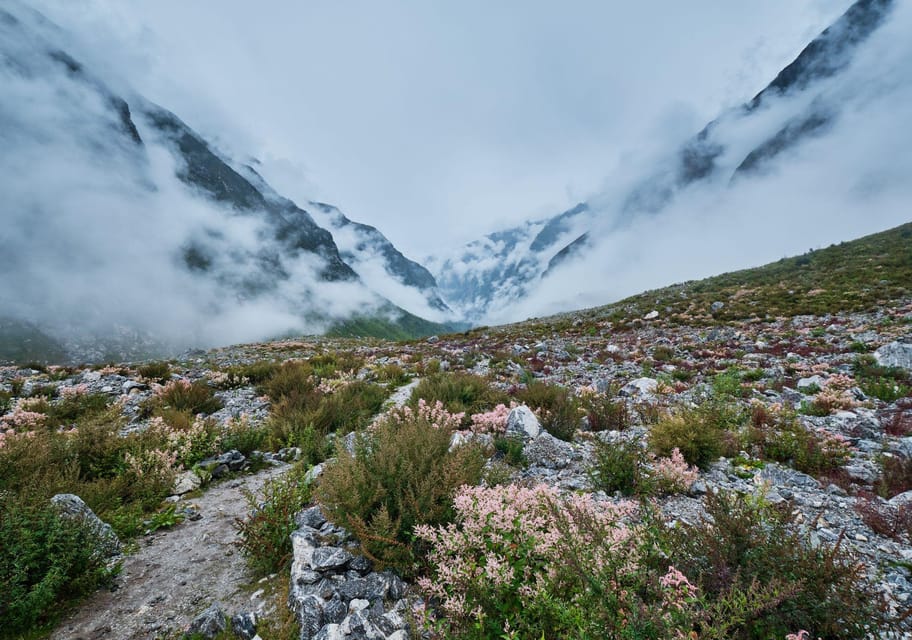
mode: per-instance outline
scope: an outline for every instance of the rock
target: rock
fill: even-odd
[[[294,596],[294,590],[289,596],[289,606],[293,611],[300,626],[301,638],[312,638],[323,626],[323,603],[322,599],[314,595],[306,595],[300,598]]]
[[[184,471],[176,476],[172,490],[172,495],[182,495],[199,489],[201,485],[201,480],[194,471]]]
[[[132,380],[128,380],[122,384],[122,395],[131,395],[148,389],[148,385]]]
[[[312,484],[322,473],[325,468],[325,464],[331,460],[326,461],[326,462],[318,464],[309,469],[305,475],[304,480],[304,484]]]
[[[712,313],[715,313],[722,310],[725,306],[723,302],[719,301],[716,301],[711,304],[710,308]]]
[[[912,491],[908,491],[895,495],[887,501],[892,505],[898,508],[910,505],[912,505]]]
[[[318,530],[326,521],[326,519],[322,513],[320,507],[315,505],[299,512],[295,517],[295,522],[298,527],[307,526]]]
[[[507,435],[519,436],[525,440],[538,437],[541,432],[541,427],[537,418],[530,408],[524,405],[522,405],[512,409],[508,415],[506,431]]]
[[[619,395],[627,397],[635,397],[639,396],[646,397],[650,397],[654,395],[658,385],[657,379],[642,377],[633,380],[620,389]]]
[[[821,485],[817,480],[810,476],[795,470],[772,463],[767,463],[754,477],[755,484],[759,484],[763,482],[768,482],[773,486],[784,496],[783,488],[819,489]]]
[[[523,452],[531,465],[552,469],[564,469],[571,463],[574,453],[572,444],[560,440],[545,432],[525,445]]]
[[[657,310],[653,310],[644,315],[643,318],[645,320],[651,320],[655,319],[659,317],[659,313]]]
[[[426,342],[430,344],[434,344],[438,342],[439,342],[440,338],[436,335],[432,335],[426,339]]]
[[[338,571],[344,568],[353,557],[349,552],[337,547],[319,547],[313,551],[310,560],[310,567],[315,571],[325,572],[326,571]]]
[[[194,636],[200,636],[207,639],[213,638],[220,633],[226,630],[227,626],[227,618],[219,603],[216,602],[194,619],[190,624],[183,638],[188,638]]]
[[[51,503],[57,507],[63,517],[83,522],[92,533],[96,535],[99,540],[99,550],[104,558],[113,558],[122,554],[121,542],[111,526],[99,519],[80,497],[73,494],[57,494],[51,498]]]
[[[255,613],[251,612],[239,613],[231,617],[231,624],[233,633],[241,638],[245,640],[252,640],[256,635],[257,618]]]
[[[853,480],[866,484],[873,484],[879,476],[878,470],[874,467],[872,463],[859,463],[855,464],[846,465],[844,469],[848,476]]]
[[[887,367],[898,367],[906,370],[912,372],[912,342],[903,342],[895,341],[881,347],[874,352],[874,356],[879,365]]]
[[[338,624],[343,622],[349,611],[349,607],[343,601],[340,595],[337,592],[329,601],[324,604],[323,610],[324,624]]]
[[[313,640],[345,640],[346,636],[341,629],[341,625],[337,624],[327,624],[315,635],[313,636]]]
[[[798,381],[796,386],[798,390],[818,388],[816,389],[820,389],[824,386],[824,381],[820,375],[814,375],[807,378],[803,378]]]

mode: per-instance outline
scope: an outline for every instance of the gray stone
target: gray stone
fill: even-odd
[[[256,636],[257,617],[255,613],[250,612],[239,613],[231,617],[231,624],[233,633],[245,640],[251,640]]]
[[[313,640],[345,640],[346,636],[341,629],[341,625],[337,624],[327,624],[315,635],[313,636]]]
[[[524,439],[534,438],[538,437],[541,432],[541,427],[539,421],[530,408],[524,405],[521,405],[512,409],[508,415],[506,431],[507,435],[518,436]]]
[[[652,310],[643,316],[644,321],[645,320],[651,320],[655,319],[659,317],[659,312],[656,310]]]
[[[113,558],[122,554],[121,542],[111,526],[99,519],[80,497],[73,494],[57,494],[51,498],[51,503],[57,507],[63,517],[81,521],[99,540],[99,550],[104,558]]]
[[[807,378],[802,378],[797,382],[796,386],[798,390],[811,389],[815,387],[820,390],[824,385],[824,381],[822,377],[818,375],[814,375]]]
[[[310,561],[310,566],[313,570],[322,572],[329,571],[341,571],[349,562],[353,558],[349,552],[337,547],[319,547],[313,551]]]
[[[348,607],[337,592],[329,601],[325,603],[323,608],[324,624],[338,624],[342,622],[348,613]]]
[[[364,576],[372,570],[372,563],[368,558],[358,555],[353,558],[349,563],[349,568]]]
[[[895,341],[881,347],[874,352],[874,356],[879,365],[889,367],[898,367],[912,372],[912,342],[903,342]]]
[[[647,377],[642,377],[633,380],[620,389],[619,395],[629,397],[650,397],[654,395],[658,385],[657,380]]]
[[[302,640],[313,637],[323,626],[323,600],[315,595],[307,595],[300,597],[295,597],[293,592],[289,598],[289,606],[293,611],[300,626],[301,636]]]
[[[902,493],[901,493],[894,496],[888,501],[890,504],[898,508],[910,505],[912,505],[912,491],[907,491]]]
[[[184,471],[176,476],[172,490],[172,494],[177,495],[182,495],[199,489],[201,485],[201,480],[197,474],[192,471]]]
[[[360,577],[347,580],[338,586],[338,593],[345,599],[349,601],[365,597],[368,589],[368,583],[366,579]]]
[[[715,313],[722,310],[725,306],[723,302],[719,301],[716,301],[711,304],[710,309],[711,307],[711,312]]]
[[[326,520],[319,506],[315,505],[299,512],[295,517],[295,523],[299,526],[307,526],[318,530],[326,521]]]
[[[148,389],[148,385],[133,380],[129,380],[124,382],[122,386],[122,391],[123,395],[130,395],[134,393],[138,393]]]
[[[754,477],[754,481],[757,485],[763,482],[768,482],[777,487],[780,493],[784,496],[783,488],[819,489],[821,485],[817,480],[810,476],[795,470],[772,463],[767,463]]]
[[[525,445],[523,452],[531,465],[552,469],[564,469],[571,463],[574,453],[572,444],[560,440],[545,432]]]
[[[216,602],[196,617],[190,624],[184,636],[185,638],[197,635],[207,639],[213,638],[220,633],[226,630],[227,626],[227,618],[219,603]]]

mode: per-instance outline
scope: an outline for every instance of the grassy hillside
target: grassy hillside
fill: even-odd
[[[698,281],[691,281],[643,293],[589,312],[621,322],[639,318],[653,310],[669,322],[707,324],[730,320],[872,310],[912,296],[912,222],[893,229],[779,261],[760,267],[728,273]]]
[[[330,337],[342,337],[363,338],[368,337],[392,340],[407,340],[439,334],[445,334],[464,329],[468,325],[464,326],[453,324],[442,324],[429,321],[409,313],[401,311],[395,312],[399,315],[386,316],[381,314],[356,316],[345,321],[336,323],[325,334]]]

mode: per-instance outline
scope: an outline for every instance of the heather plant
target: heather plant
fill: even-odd
[[[448,522],[452,517],[452,494],[462,484],[477,484],[481,478],[486,455],[481,446],[472,442],[451,447],[451,435],[461,422],[462,416],[446,411],[440,401],[434,404],[419,402],[417,406],[393,410],[355,438],[353,451],[341,446],[337,449],[337,459],[325,469],[314,495],[330,520],[352,532],[359,539],[363,553],[383,566],[390,566],[405,575],[411,574],[422,551],[411,536],[416,524],[438,524]]]
[[[884,454],[880,460],[881,472],[874,484],[874,492],[882,498],[889,499],[901,493],[912,490],[912,459],[892,455]]]
[[[679,493],[686,491],[698,477],[698,469],[687,464],[683,456],[677,448],[673,449],[670,457],[657,457],[643,448],[636,441],[627,440],[611,443],[596,439],[594,443],[593,463],[589,471],[589,476],[594,488],[610,493],[617,492],[625,496],[644,496]]]
[[[551,385],[536,381],[528,384],[523,389],[519,389],[516,393],[517,400],[535,410],[541,422],[541,426],[553,436],[566,441],[571,441],[580,425],[582,415],[578,401],[568,388],[557,385]]]
[[[0,617],[3,621],[2,637],[18,637],[36,626],[50,622],[61,611],[61,604],[90,592],[110,580],[113,572],[106,567],[101,542],[93,531],[86,525],[63,519],[49,503],[38,505],[25,502],[6,493],[0,493]]]
[[[201,414],[211,414],[222,408],[222,403],[214,394],[213,390],[204,379],[192,383],[186,379],[178,379],[171,381],[163,387],[156,391],[155,395],[146,403],[146,408],[149,413],[170,409],[179,412],[186,412],[192,415]]]
[[[307,398],[313,391],[318,383],[312,368],[308,363],[300,361],[288,361],[284,363],[259,385],[259,391],[270,398],[274,403],[284,399],[289,402],[297,403],[299,398]]]
[[[290,565],[292,551],[291,534],[296,528],[295,515],[309,503],[311,496],[311,488],[304,480],[308,467],[300,462],[287,473],[266,483],[259,495],[248,491],[243,493],[249,509],[248,517],[234,521],[239,537],[238,543],[250,566],[256,575],[268,575],[286,569]]]
[[[237,450],[247,457],[254,451],[261,450],[265,445],[269,434],[267,428],[262,425],[253,426],[247,416],[242,414],[239,418],[230,418],[222,429],[221,448],[226,451],[231,450]]]
[[[674,449],[678,449],[687,463],[703,468],[723,454],[723,446],[726,433],[737,428],[742,418],[740,409],[735,405],[717,401],[710,401],[696,407],[680,407],[667,414],[651,426],[648,438],[651,450],[659,456],[670,457]]]
[[[471,430],[476,433],[481,433],[502,434],[506,432],[507,423],[509,415],[512,409],[518,406],[515,401],[508,406],[504,404],[499,404],[490,411],[471,415]]]
[[[587,419],[590,431],[597,432],[616,430],[621,431],[627,429],[631,423],[630,411],[625,400],[618,398],[611,398],[608,394],[591,392],[580,395],[579,403]]]
[[[137,372],[140,377],[148,381],[164,384],[170,379],[171,371],[170,365],[166,362],[152,362],[138,367]]]
[[[854,508],[868,527],[877,534],[899,540],[904,536],[908,537],[912,536],[912,505],[904,504],[897,507],[892,505],[879,496],[866,492],[860,491],[856,497]]]
[[[815,544],[791,520],[790,511],[769,505],[761,498],[722,492],[707,494],[705,501],[706,515],[695,525],[680,524],[664,530],[662,546],[674,560],[675,566],[697,586],[710,602],[735,590],[743,590],[754,584],[782,586],[782,600],[759,611],[731,632],[731,639],[752,639],[781,638],[796,629],[808,629],[814,638],[867,638],[892,626],[885,613],[883,598],[865,580],[864,567],[845,549],[840,539],[835,545]]]
[[[743,621],[781,599],[778,589],[752,586],[742,591],[730,591],[725,598],[707,604],[697,587],[658,550],[654,526],[629,524],[637,506],[632,502],[598,503],[586,494],[560,497],[553,487],[504,485],[488,488],[463,486],[455,496],[456,521],[444,526],[418,526],[415,535],[430,545],[430,575],[418,579],[419,586],[439,607],[429,613],[426,625],[433,637],[480,640],[491,638],[652,638],[691,637],[699,629],[703,638],[724,638]]]
[[[465,372],[441,372],[424,377],[414,390],[408,404],[415,407],[420,399],[432,404],[439,401],[451,413],[462,413],[464,427],[469,425],[471,415],[484,412],[507,400],[505,394],[492,388],[485,378]]]
[[[528,461],[524,453],[524,444],[521,438],[513,436],[502,435],[494,437],[494,447],[497,454],[505,463],[513,467],[524,468],[528,466]]]
[[[850,445],[842,436],[821,431],[812,431],[803,425],[794,411],[777,405],[770,406],[754,405],[749,426],[746,430],[744,442],[750,452],[762,459],[775,461],[787,464],[800,471],[812,475],[822,475],[833,472],[847,462],[851,453]]]

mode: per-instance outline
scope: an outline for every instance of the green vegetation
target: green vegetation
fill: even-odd
[[[535,380],[516,392],[517,400],[535,410],[543,428],[555,437],[567,441],[571,441],[579,427],[583,413],[576,398],[570,390],[559,385],[549,385]]]
[[[325,334],[330,337],[345,337],[376,338],[388,340],[407,340],[436,335],[448,334],[462,330],[463,326],[458,324],[442,324],[431,322],[397,308],[390,308],[388,313],[381,312],[371,316],[357,315],[347,320],[335,323]]]
[[[736,405],[721,401],[710,401],[696,407],[680,407],[660,418],[657,423],[651,426],[648,438],[650,447],[656,454],[667,457],[671,456],[673,449],[677,448],[689,464],[704,468],[725,452],[725,443],[727,435],[738,430],[743,418],[740,408]]]
[[[259,496],[247,491],[245,495],[250,514],[249,518],[236,520],[235,525],[240,537],[239,545],[249,564],[257,576],[265,576],[288,568],[291,560],[292,546],[290,535],[297,527],[294,516],[309,503],[311,494],[310,487],[304,480],[308,466],[299,464],[286,474],[267,483]]]
[[[772,263],[764,266],[725,274],[698,281],[692,281],[646,292],[588,312],[594,316],[606,316],[622,325],[639,318],[654,308],[671,308],[661,316],[667,323],[716,324],[753,317],[771,317],[875,310],[889,307],[892,302],[912,295],[912,241],[912,222],[893,229]],[[719,300],[726,306],[711,315],[711,304]]]
[[[468,425],[471,414],[487,411],[499,404],[508,401],[507,395],[492,388],[486,379],[473,374],[462,372],[439,372],[423,378],[415,388],[409,402],[410,406],[415,407],[421,399],[432,405],[437,402],[441,402],[446,410],[452,413],[464,413],[463,424]]]
[[[359,433],[352,451],[339,446],[336,461],[327,467],[314,494],[329,519],[353,533],[360,542],[363,553],[383,567],[388,566],[407,576],[414,574],[421,553],[412,536],[416,524],[443,524],[453,519],[452,500],[455,490],[464,484],[475,485],[481,480],[486,455],[478,445],[466,444],[450,449],[451,430],[458,425],[454,416],[441,415],[439,411],[403,410],[391,414],[372,430]]]

